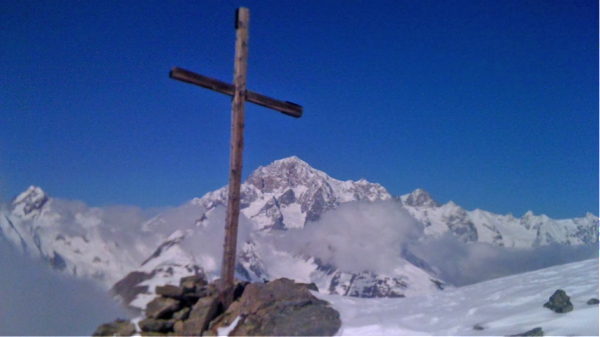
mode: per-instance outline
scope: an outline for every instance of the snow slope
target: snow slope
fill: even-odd
[[[337,335],[349,336],[356,335],[392,335],[397,336],[426,335],[463,336],[467,335],[490,336],[506,336],[525,332],[540,326],[546,336],[599,336],[599,305],[586,305],[589,298],[599,298],[598,258],[585,261],[556,266],[536,271],[506,277],[432,294],[400,299],[383,298],[379,299],[355,298],[313,293],[318,297],[329,302],[341,313],[342,326]],[[557,289],[564,289],[574,305],[574,311],[562,314],[558,314],[542,306]],[[477,324],[482,330],[473,329]]]

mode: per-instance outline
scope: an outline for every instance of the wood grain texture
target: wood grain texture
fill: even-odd
[[[175,66],[170,73],[171,78],[184,82],[192,84],[218,92],[230,96],[234,96],[235,92],[235,86],[231,84],[186,70]],[[246,101],[268,108],[275,110],[292,117],[298,118],[302,116],[303,111],[303,107],[294,103],[278,100],[246,89]]]
[[[240,208],[240,193],[243,156],[244,139],[243,135],[244,125],[247,67],[249,31],[249,9],[241,7],[237,10],[236,39],[234,70],[234,83],[235,91],[232,106],[231,143],[229,188],[225,229],[225,236],[221,277],[221,290],[224,295],[224,307],[228,307],[233,300],[233,292],[229,291],[234,285],[234,276],[238,227]]]

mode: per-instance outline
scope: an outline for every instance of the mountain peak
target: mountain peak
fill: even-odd
[[[327,174],[312,167],[307,163],[295,156],[290,157],[277,160],[266,166],[262,166],[251,173],[246,182],[265,192],[271,192],[279,189],[283,187],[295,187],[299,185],[308,185],[310,181],[325,179],[330,179]]]
[[[401,199],[405,205],[416,207],[438,207],[440,206],[431,196],[428,192],[419,188],[409,194],[401,197]]]
[[[18,215],[22,217],[32,217],[37,209],[38,212],[50,198],[40,187],[32,185],[25,191],[20,194],[12,201],[11,206],[13,213]]]

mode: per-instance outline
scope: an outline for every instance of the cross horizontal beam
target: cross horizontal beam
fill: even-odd
[[[177,67],[173,67],[170,73],[170,77],[177,80],[213,90],[233,97],[235,93],[235,86],[231,84],[186,70]],[[246,89],[246,94],[245,101],[249,102],[278,111],[286,115],[297,118],[301,117],[303,112],[303,107],[294,103],[281,101]]]

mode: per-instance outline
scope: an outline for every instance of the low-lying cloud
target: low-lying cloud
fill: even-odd
[[[398,203],[391,201],[382,201],[372,202],[360,201],[341,204],[338,208],[326,212],[321,219],[313,223],[308,223],[304,229],[293,229],[288,231],[275,243],[277,248],[283,250],[290,250],[295,254],[305,254],[317,257],[324,263],[333,265],[343,271],[352,272],[360,272],[364,271],[383,272],[391,270],[399,263],[402,247],[412,240],[416,239],[422,235],[422,226],[403,209]]]
[[[456,286],[461,286],[501,277],[596,257],[597,245],[587,246],[568,246],[555,244],[536,248],[507,248],[485,243],[463,243],[453,234],[448,232],[438,237],[424,236],[422,225],[397,203],[390,201],[384,202],[355,202],[345,203],[336,208],[325,213],[320,220],[306,225],[304,229],[289,230],[274,237],[274,244],[277,249],[291,252],[297,255],[307,255],[319,258],[322,262],[348,272],[371,271],[377,273],[385,273],[396,268],[401,258],[403,248],[430,265],[439,278]]]
[[[0,244],[0,299],[0,335],[91,335],[99,324],[115,320],[117,318],[128,318],[125,310],[116,304],[110,295],[91,282],[71,277],[50,269],[48,266],[20,254],[1,239]]]
[[[187,238],[181,243],[181,247],[186,251],[193,255],[203,267],[205,272],[215,276],[220,274],[222,264],[223,248],[225,233],[225,225],[226,207],[219,205],[206,213],[206,220],[196,225],[193,221],[192,223],[194,230],[193,235]],[[251,226],[250,221],[242,214],[240,214],[238,225],[237,247],[237,251],[240,252],[245,241],[249,238]]]
[[[417,242],[412,242],[408,248],[414,254],[440,270],[440,278],[456,286],[462,286],[500,277],[507,276],[548,267],[597,257],[598,245],[574,246],[568,246],[556,244],[534,248],[505,248],[486,243],[471,243],[467,244],[460,242],[456,236],[448,232],[437,238],[429,237]]]

